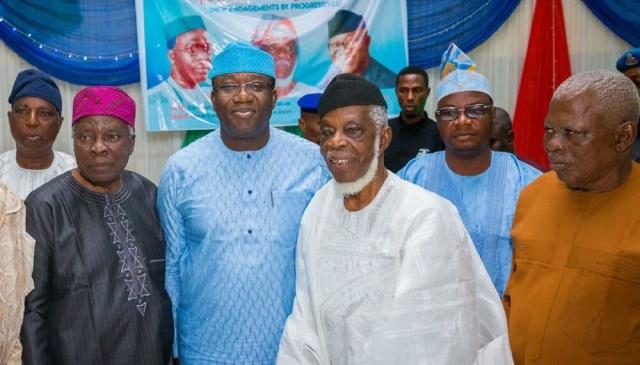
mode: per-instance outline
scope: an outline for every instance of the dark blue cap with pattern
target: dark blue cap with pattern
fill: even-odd
[[[50,76],[36,69],[28,69],[18,73],[11,92],[8,98],[8,102],[12,105],[19,99],[23,97],[37,97],[50,102],[61,114],[62,106],[61,94],[58,87]]]

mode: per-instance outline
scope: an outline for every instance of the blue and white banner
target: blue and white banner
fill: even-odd
[[[271,125],[295,125],[299,116],[298,99],[307,93],[321,92],[335,75],[345,72],[357,73],[375,83],[381,88],[389,106],[389,115],[399,114],[399,110],[394,91],[396,73],[408,63],[406,5],[405,0],[335,0],[315,1],[293,0],[270,1],[264,0],[136,0],[140,55],[142,92],[144,100],[147,130],[156,131],[212,129],[220,127],[210,100],[211,87],[210,72],[216,55],[228,43],[238,40],[248,41],[272,54],[276,65],[276,85],[278,100],[271,119]]]

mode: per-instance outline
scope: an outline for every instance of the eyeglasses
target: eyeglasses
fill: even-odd
[[[440,121],[448,122],[456,120],[459,116],[460,112],[464,112],[465,116],[471,119],[479,119],[485,115],[487,111],[493,108],[493,105],[473,104],[474,105],[469,105],[463,108],[448,107],[440,108],[435,111],[436,118]]]
[[[226,96],[230,96],[235,95],[240,92],[240,89],[243,89],[247,92],[253,94],[259,94],[272,89],[273,87],[272,85],[261,82],[252,81],[242,84],[233,84],[229,83],[213,87],[214,92],[218,92]]]
[[[209,43],[193,43],[188,45],[181,49],[179,48],[174,48],[175,51],[184,52],[188,54],[193,57],[199,54],[205,53],[210,56],[213,52],[213,45]]]
[[[282,52],[287,54],[291,54],[295,52],[296,48],[295,49],[296,44],[294,40],[291,40],[286,42],[275,42],[273,43],[265,42],[259,45],[260,49],[272,55]]]

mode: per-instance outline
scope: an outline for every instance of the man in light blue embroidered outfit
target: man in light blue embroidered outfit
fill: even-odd
[[[269,126],[269,119],[276,101],[274,63],[269,54],[245,43],[236,42],[229,45],[216,57],[213,69],[212,102],[222,127],[179,151],[170,158],[161,177],[158,200],[158,207],[167,245],[167,265],[166,286],[173,303],[177,334],[174,349],[182,364],[274,364],[279,341],[287,317],[291,310],[295,287],[295,261],[294,254],[299,223],[304,210],[313,195],[330,177],[317,146],[303,139]]]
[[[523,187],[540,175],[539,171],[508,153],[491,151],[490,147],[491,127],[495,112],[489,83],[485,76],[477,72],[475,63],[455,45],[451,44],[443,56],[441,67],[441,80],[436,89],[437,106],[436,115],[439,130],[446,147],[444,151],[417,157],[409,162],[398,174],[403,178],[447,198],[456,206],[480,256],[498,292],[502,295],[510,273],[512,246],[509,236],[516,204],[519,194]]]

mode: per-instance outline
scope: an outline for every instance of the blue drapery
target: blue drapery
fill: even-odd
[[[636,47],[640,47],[640,0],[609,1],[595,0],[582,0],[585,4],[600,21],[622,39]]]
[[[136,82],[140,79],[138,61],[134,0],[115,0],[105,1],[83,0],[1,0],[0,5],[0,37],[18,54],[32,64],[58,78],[77,84],[93,85],[97,83],[117,85]],[[469,51],[481,44],[498,29],[518,5],[519,0],[407,0],[410,63],[427,68],[439,65],[441,55],[451,41],[455,42],[465,51]]]
[[[0,5],[0,38],[13,50],[31,64],[55,77],[72,83],[86,85],[106,84],[119,85],[138,82],[140,78],[137,48],[135,6],[134,0],[111,0],[107,1],[85,0],[1,0]]]
[[[506,20],[519,4],[520,0],[431,0],[427,1],[413,0],[407,0],[409,51],[410,64],[429,68],[439,65],[442,54],[451,42],[455,42],[463,51],[468,52],[482,43],[492,35]]]

